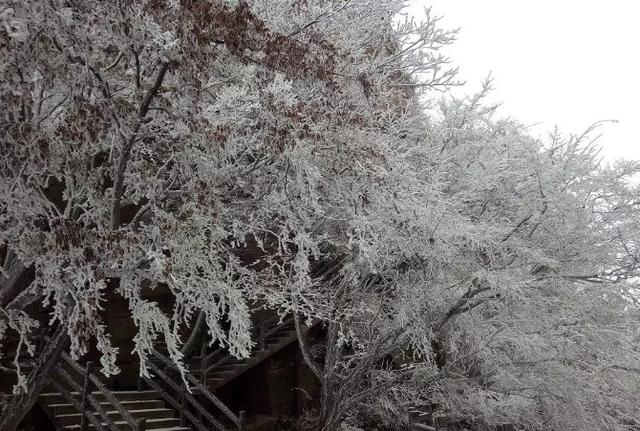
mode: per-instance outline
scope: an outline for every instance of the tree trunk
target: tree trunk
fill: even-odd
[[[320,410],[318,424],[318,429],[322,431],[337,431],[339,423],[336,420],[338,406],[335,397],[336,388],[331,378],[325,380],[324,384],[321,389]]]
[[[318,420],[318,429],[322,431],[336,431],[339,427],[339,420],[341,413],[349,407],[341,404],[346,400],[340,399],[340,393],[339,388],[341,383],[336,380],[336,372],[337,366],[342,357],[342,349],[338,343],[338,333],[339,327],[336,322],[332,321],[328,324],[325,343],[326,343],[323,375],[321,392],[320,409]]]
[[[34,405],[38,397],[44,388],[53,369],[58,362],[62,351],[68,346],[69,338],[65,326],[61,325],[57,330],[55,335],[46,345],[40,355],[36,364],[27,379],[27,383],[28,393],[23,391],[18,395],[13,396],[2,416],[0,418],[0,430],[7,431],[15,431],[21,421]]]

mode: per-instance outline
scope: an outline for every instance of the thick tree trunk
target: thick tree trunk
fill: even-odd
[[[34,405],[38,397],[44,388],[53,369],[58,362],[62,351],[67,347],[69,340],[66,327],[60,326],[52,339],[44,347],[35,366],[27,378],[27,384],[28,392],[22,392],[12,398],[3,414],[0,418],[0,430],[7,431],[15,431],[21,421]]]
[[[337,421],[337,400],[335,398],[336,389],[331,378],[325,380],[321,390],[320,410],[318,424],[318,429],[322,431],[337,431],[339,424]]]
[[[343,349],[338,340],[339,330],[339,326],[335,321],[331,321],[328,325],[326,338],[325,361],[323,375],[325,376],[321,393],[319,423],[321,431],[337,431],[340,425],[340,419],[349,408],[346,401],[343,397],[346,392],[340,390],[341,385],[346,384],[336,373],[339,364],[343,357]]]

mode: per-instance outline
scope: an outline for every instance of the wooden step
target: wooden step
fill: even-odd
[[[192,429],[188,427],[176,426],[178,427],[162,428],[158,428],[154,431],[192,431]]]
[[[234,373],[238,368],[242,368],[242,366],[238,365],[235,369],[225,370],[220,370],[216,369],[208,374],[207,378],[223,378],[228,376],[229,375]]]
[[[157,399],[159,400],[146,400],[122,401],[121,404],[125,409],[130,410],[155,409],[164,407],[165,405],[163,400]],[[69,414],[76,412],[75,407],[71,404],[64,403],[60,404],[50,404],[46,406],[53,416]],[[111,402],[100,402],[100,404],[105,410],[111,410]]]
[[[155,431],[192,431],[192,429],[188,427],[176,426],[178,427],[160,428],[155,429]]]
[[[184,429],[188,430],[189,428],[180,427],[180,420],[177,418],[160,418],[156,419],[148,419],[146,422],[146,430],[164,430],[173,428]],[[123,430],[130,431],[130,425],[125,421],[118,421],[114,423],[119,430]],[[65,426],[61,430],[70,431],[79,431],[81,426],[80,424],[71,425]],[[95,429],[91,424],[87,429]],[[103,426],[107,427],[107,423],[102,423]]]
[[[175,415],[175,411],[162,407],[161,408],[133,410],[129,410],[129,412],[133,418],[137,419],[146,418],[147,420],[154,419],[174,418]],[[81,414],[77,412],[72,413],[59,415],[54,416],[54,420],[60,427],[71,425],[81,424]],[[123,420],[119,411],[113,410],[105,411],[112,420],[117,421]]]
[[[157,391],[151,390],[147,390],[145,391],[113,391],[111,392],[120,402],[125,401],[133,401],[156,400],[161,399],[161,398]],[[42,393],[39,398],[39,401],[43,404],[47,405],[54,404],[64,404],[67,402],[62,394],[55,392],[51,392],[49,393]],[[100,392],[92,392],[92,395],[102,402],[106,400],[104,394]],[[72,395],[79,399],[80,395],[78,392],[71,392]]]
[[[224,363],[222,364],[217,366],[210,372],[217,371],[233,371],[238,365],[242,365],[242,363],[231,364],[229,363]]]
[[[292,338],[291,336],[281,336],[279,337],[270,337],[266,340],[266,344],[267,346],[272,345],[277,345],[286,340],[288,340]]]
[[[224,373],[233,372],[239,367],[244,366],[244,361],[240,363],[230,364],[223,364],[215,367],[208,372],[208,376],[217,373]],[[191,374],[198,378],[202,375],[201,370],[194,370]]]
[[[178,427],[163,428],[159,428],[154,431],[192,431],[192,429],[187,427],[178,426]]]

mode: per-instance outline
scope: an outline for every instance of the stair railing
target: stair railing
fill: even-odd
[[[61,352],[60,360],[53,369],[53,373],[49,381],[65,400],[71,404],[81,415],[81,431],[86,431],[90,423],[97,431],[117,431],[121,430],[105,410],[98,399],[92,393],[94,389],[100,392],[105,398],[118,412],[122,418],[129,426],[130,430],[137,431],[146,431],[146,419],[136,420],[122,405],[112,392],[106,387],[95,373],[92,362],[87,362],[84,368],[74,361],[67,353]],[[48,342],[52,339],[43,333],[42,339]],[[80,400],[76,399],[72,392],[78,392]],[[63,381],[72,388],[71,392],[62,383]],[[73,372],[78,375],[74,379]]]
[[[120,402],[115,396],[102,382],[94,372],[92,363],[88,362],[84,368],[63,352],[61,356],[61,361],[54,369],[54,375],[59,378],[52,378],[51,382],[54,387],[81,415],[81,431],[86,431],[90,423],[97,431],[116,431],[121,429],[109,415],[93,393],[94,389],[102,394],[112,407],[116,409],[121,417],[128,425],[130,430],[139,431],[145,431],[146,425],[144,418],[136,421],[128,410],[124,408]],[[71,392],[61,383],[63,380],[75,392],[79,394],[80,400],[76,399]],[[74,371],[78,376],[73,376]]]
[[[266,341],[268,337],[275,333],[282,327],[292,322],[293,316],[286,317],[280,324],[280,316],[274,315],[256,324],[259,330],[258,337],[258,348],[263,351],[266,350]],[[226,360],[228,359],[228,352],[222,348],[218,348],[202,358],[201,365],[201,381],[206,383],[206,377],[210,371],[222,364]]]
[[[209,431],[211,426],[220,431],[226,431],[225,426],[205,408],[195,395],[199,394],[206,398],[229,421],[235,425],[239,431],[245,431],[245,415],[243,411],[236,416],[221,400],[216,397],[192,375],[187,373],[185,378],[192,391],[188,391],[179,371],[175,364],[163,354],[153,350],[151,354],[165,366],[157,366],[152,360],[146,364],[160,382],[153,379],[145,378],[145,382],[159,393],[164,400],[180,412],[180,420],[183,427],[187,422],[193,427],[201,431]],[[206,427],[203,420],[207,421],[211,425]],[[166,371],[170,371],[175,377],[171,377]],[[197,418],[193,412],[197,412]]]
[[[272,335],[284,326],[293,322],[293,316],[286,317],[280,324],[279,320],[279,316],[275,316],[266,320],[263,324],[261,332],[261,337],[265,337],[262,343],[264,343],[266,350],[266,341],[268,337]]]

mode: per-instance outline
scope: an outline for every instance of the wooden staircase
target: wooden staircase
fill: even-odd
[[[279,316],[272,316],[256,324],[258,331],[257,337],[258,342],[248,359],[238,359],[229,355],[224,349],[218,349],[208,355],[195,357],[191,363],[192,374],[198,378],[210,391],[214,391],[230,382],[291,344],[298,340],[293,317],[289,316],[281,321]],[[320,322],[315,320],[310,326],[301,325],[302,334],[305,334]]]
[[[148,390],[146,391],[112,391],[113,396],[118,400],[120,405],[136,420],[145,419],[145,429],[163,431],[191,431],[191,428],[180,425],[180,420],[176,411],[167,407],[165,402],[157,391]],[[82,425],[82,415],[73,404],[69,402],[61,392],[49,392],[40,395],[39,402],[58,430],[68,431],[80,430]],[[123,419],[118,409],[100,392],[95,391],[91,394],[97,401],[108,417],[119,430],[127,430],[131,429],[127,421]],[[81,398],[81,392],[70,392],[71,397]],[[104,429],[109,429],[109,424],[100,420],[100,424]],[[91,412],[98,420],[99,413]],[[87,429],[95,429],[94,425],[88,425]]]
[[[55,366],[49,380],[50,392],[40,394],[38,401],[45,411],[58,431],[118,431],[122,430],[135,431],[221,431],[244,430],[244,412],[237,416],[193,377],[187,373],[188,390],[179,372],[171,361],[160,353],[153,351],[152,355],[155,361],[148,363],[154,378],[144,379],[146,388],[132,391],[113,391],[107,388],[95,372],[90,362],[83,367],[71,359],[66,353],[62,353],[60,362]]]
[[[148,366],[153,378],[140,380],[144,383],[145,390],[125,391],[112,391],[103,384],[90,363],[83,367],[74,361],[64,352],[50,379],[50,392],[42,393],[38,400],[58,431],[116,431],[120,430],[143,431],[151,430],[164,431],[217,431],[245,430],[244,411],[237,415],[230,411],[212,392],[225,385],[298,340],[293,317],[282,318],[274,315],[255,323],[258,342],[249,358],[242,360],[230,356],[225,349],[217,349],[207,354],[204,348],[201,355],[192,359],[190,365],[193,372],[185,376],[189,386],[188,391],[179,371],[165,355],[153,350]],[[316,322],[309,326],[300,326],[304,335],[320,322]]]

